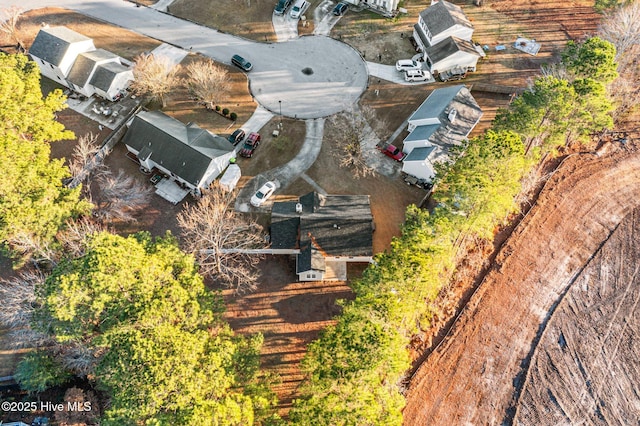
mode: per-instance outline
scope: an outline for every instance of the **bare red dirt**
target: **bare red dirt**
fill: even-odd
[[[498,255],[495,263],[443,342],[426,360],[411,379],[404,416],[406,425],[499,424],[511,418],[518,389],[540,326],[559,297],[578,272],[625,215],[640,204],[640,158],[638,134],[624,149],[620,144],[605,144],[600,157],[590,152],[569,156],[554,174],[541,193],[536,204],[518,226]]]

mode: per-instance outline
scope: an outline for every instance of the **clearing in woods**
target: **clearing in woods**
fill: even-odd
[[[626,147],[614,141],[604,145],[600,155],[588,152],[568,156],[546,184],[535,204],[502,248],[490,270],[445,339],[421,365],[411,380],[405,411],[405,425],[498,424],[511,420],[532,352],[535,348],[539,332],[559,298],[571,285],[586,263],[626,215],[640,205],[640,143],[637,131]]]
[[[637,355],[640,351],[638,331],[640,324],[638,305],[640,298],[640,264],[637,257],[640,252],[640,208],[626,217],[578,277],[551,317],[533,356],[515,419],[515,424],[528,425],[582,424],[587,419],[600,419],[604,424],[628,425],[631,419],[640,419],[640,408],[638,404],[640,365]]]

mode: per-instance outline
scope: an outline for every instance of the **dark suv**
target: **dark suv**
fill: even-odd
[[[234,145],[234,146],[241,142],[244,139],[245,135],[245,131],[242,129],[237,129],[228,137],[228,141]]]
[[[285,14],[286,10],[290,5],[292,0],[279,0],[275,8],[274,9],[274,13],[277,15],[283,15]]]
[[[252,68],[252,64],[247,60],[241,56],[236,54],[232,56],[231,61],[232,63],[246,72],[250,71]]]

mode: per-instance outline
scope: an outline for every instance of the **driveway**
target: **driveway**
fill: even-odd
[[[301,149],[293,159],[284,165],[267,171],[258,175],[248,182],[240,191],[236,199],[235,209],[239,211],[246,212],[252,209],[257,210],[249,204],[250,198],[261,185],[268,181],[273,181],[276,183],[278,190],[286,187],[306,172],[316,160],[319,154],[321,149],[324,130],[324,118],[312,119],[306,121],[306,135]],[[271,209],[272,202],[267,202],[258,209],[267,212]]]

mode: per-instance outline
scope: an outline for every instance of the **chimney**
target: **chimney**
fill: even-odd
[[[303,210],[303,205],[300,203],[296,203],[295,208],[297,214],[302,214]]]

